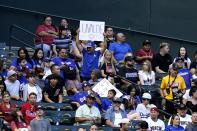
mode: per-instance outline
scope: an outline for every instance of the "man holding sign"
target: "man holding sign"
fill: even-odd
[[[82,81],[88,81],[91,77],[91,73],[94,69],[98,69],[100,55],[105,51],[106,47],[106,41],[104,38],[104,24],[98,24],[100,23],[99,21],[96,25],[95,22],[86,21],[86,24],[84,24],[84,21],[81,21],[80,24],[80,30],[77,31],[77,33],[76,44],[80,52],[82,53],[83,57],[83,64],[80,76],[81,74]],[[95,50],[96,45],[94,41],[103,41],[103,40],[105,41],[100,43],[104,45],[100,50]],[[102,38],[101,36],[102,33]],[[102,23],[104,23],[103,21]]]

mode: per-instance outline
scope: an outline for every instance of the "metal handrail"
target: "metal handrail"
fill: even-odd
[[[26,46],[31,48],[34,49],[34,47],[19,39],[13,36],[10,36],[10,38],[16,41],[21,43]]]
[[[33,33],[30,31],[26,29],[15,24],[14,24],[10,26],[9,30],[9,34],[12,35],[12,32],[13,28],[16,28],[25,32],[35,37],[41,38],[39,37],[41,36],[39,36],[34,33]]]
[[[116,26],[109,25],[105,25],[107,26],[118,29],[123,30],[129,31],[134,33],[138,33],[140,34],[152,36],[157,37],[163,38],[167,39],[174,40],[178,41],[183,42],[194,44],[197,44],[197,42],[195,41],[188,40],[174,37],[167,36],[158,34],[151,33],[138,30],[133,30],[129,29]],[[77,22],[81,21],[78,19],[67,17],[62,16],[58,15],[56,15],[48,13],[44,13],[42,12],[29,10],[15,7],[4,5],[0,5],[0,7],[5,8],[11,9],[14,10],[21,11],[29,13],[37,14],[42,15],[46,15],[58,18],[62,18],[69,19],[75,21],[79,21]]]

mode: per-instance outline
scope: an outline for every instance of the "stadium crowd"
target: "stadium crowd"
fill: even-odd
[[[135,52],[131,46],[132,44],[126,42],[126,38],[124,34],[119,32],[115,34],[112,27],[106,27],[104,34],[104,41],[85,41],[79,40],[79,28],[75,32],[69,28],[69,24],[66,19],[62,19],[59,26],[53,25],[51,16],[46,16],[41,24],[37,27],[36,32],[35,45],[35,52],[31,58],[26,48],[22,46],[18,51],[18,57],[12,61],[11,65],[5,69],[4,66],[4,61],[0,61],[0,83],[1,99],[0,110],[2,118],[1,129],[10,130],[2,125],[9,125],[11,131],[19,131],[23,129],[23,131],[51,131],[51,124],[44,116],[44,110],[37,103],[45,102],[46,103],[60,103],[64,104],[64,97],[69,98],[69,102],[75,111],[75,126],[82,125],[90,126],[90,131],[97,131],[99,126],[108,126],[120,131],[128,131],[131,126],[132,121],[137,121],[138,123],[135,128],[140,131],[144,131],[148,130],[155,131],[193,131],[197,129],[197,50],[194,56],[194,61],[192,62],[187,54],[187,50],[184,46],[177,49],[177,56],[173,59],[169,53],[170,47],[169,43],[163,42],[159,44],[159,52],[156,52],[151,49],[151,41],[147,40],[142,42],[142,47]],[[117,92],[113,89],[109,89],[107,97],[101,98],[98,93],[93,91],[93,87],[103,79],[106,79],[119,90],[123,93],[123,97],[116,97]],[[19,108],[13,101],[22,101],[24,102]],[[85,129],[79,127],[78,131],[84,131]]]

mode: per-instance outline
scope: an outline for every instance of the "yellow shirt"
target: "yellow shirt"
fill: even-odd
[[[178,87],[178,90],[182,90],[186,89],[186,86],[184,80],[181,76],[177,76],[176,80],[175,81],[174,80],[176,78],[171,76],[169,78],[169,74],[168,76],[163,77],[160,87],[161,90],[164,90],[169,89],[169,86],[172,85],[171,88],[172,87]],[[170,88],[170,93],[165,96],[165,98],[169,100],[173,100],[173,96],[172,89]],[[173,85],[172,83],[173,81],[174,81]],[[169,81],[170,78],[170,83]]]

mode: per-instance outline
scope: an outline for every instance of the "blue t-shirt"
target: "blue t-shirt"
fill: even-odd
[[[15,68],[17,68],[17,71],[24,73],[22,75],[18,77],[19,82],[22,84],[22,83],[26,84],[28,82],[26,78],[26,76],[32,69],[32,65],[29,63],[28,63],[24,66],[26,67],[22,67],[19,65]]]
[[[94,51],[93,53],[89,53],[86,49],[83,49],[82,54],[83,52],[83,64],[81,74],[82,77],[85,77],[90,78],[91,76],[91,74],[92,70],[97,69],[98,69],[99,59],[99,58],[101,54],[101,52],[99,51]]]
[[[4,77],[5,79],[7,76],[7,72],[9,71],[5,70],[2,70],[4,71],[0,72],[0,75]]]
[[[86,97],[88,96],[88,93],[84,92],[80,92],[76,93],[72,96],[70,98],[71,101],[77,102],[81,105],[85,104]]]
[[[126,55],[126,53],[132,52],[132,50],[130,46],[128,45],[130,44],[125,43],[119,44],[121,43],[113,42],[115,43],[111,43],[109,47],[109,50],[113,52],[115,59],[119,62],[123,60],[125,55]]]
[[[192,88],[191,87],[191,83],[192,75],[190,71],[191,70],[189,70],[185,68],[178,70],[178,74],[183,77],[184,80],[187,88],[188,89]]]
[[[20,66],[18,62],[17,64],[17,58],[15,58],[12,62],[11,66],[17,67]],[[30,59],[31,63],[27,61],[26,67],[27,65],[29,69],[33,69],[33,61],[31,60]]]
[[[171,125],[170,125],[166,127],[164,131],[184,131],[184,128],[181,126],[175,127]]]
[[[107,98],[104,98],[102,101],[102,106],[101,104],[102,109],[106,111],[107,110],[111,107],[112,107],[112,101]]]
[[[60,67],[60,66],[65,64],[69,67],[74,68],[76,68],[76,64],[75,63],[72,59],[68,58],[67,59],[63,59],[59,57],[56,57],[52,59],[52,62],[56,65]],[[64,71],[62,70],[60,70],[60,75],[63,79],[64,77]]]

